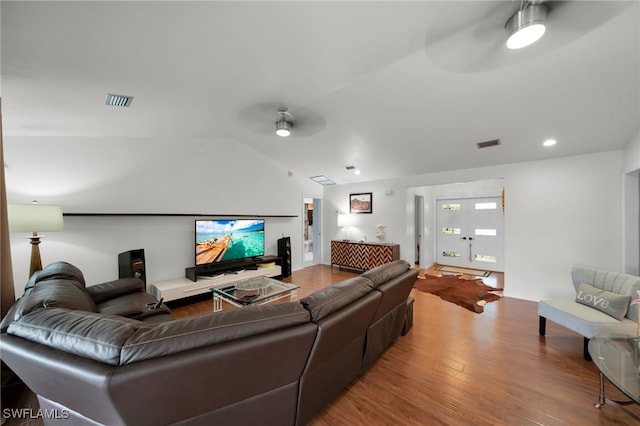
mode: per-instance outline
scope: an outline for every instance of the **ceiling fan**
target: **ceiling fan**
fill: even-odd
[[[244,108],[239,112],[238,117],[241,123],[248,129],[261,135],[272,136],[306,137],[318,133],[324,128],[326,123],[323,117],[318,113],[309,109],[290,104],[285,105],[277,103],[257,103]]]
[[[438,16],[434,16],[433,23],[426,36],[425,51],[431,62],[444,69],[457,72],[479,72],[495,69],[525,61],[550,51],[561,47],[599,27],[631,6],[635,2],[611,1],[570,1],[516,0],[518,1],[466,2],[449,2],[439,10]],[[506,27],[513,24],[516,14],[524,12],[529,14],[535,9],[536,18],[542,16],[546,27],[546,32],[537,42],[525,48],[514,51],[506,47],[508,36]]]

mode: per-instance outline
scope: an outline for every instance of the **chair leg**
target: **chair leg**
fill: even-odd
[[[546,318],[541,316],[539,316],[539,333],[541,336],[545,336],[546,330]]]
[[[592,358],[588,350],[589,338],[584,337],[583,355],[585,360],[588,361],[592,361]]]

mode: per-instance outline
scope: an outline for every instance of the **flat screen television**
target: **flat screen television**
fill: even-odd
[[[265,251],[265,221],[261,219],[217,219],[213,220],[195,220],[195,265],[201,265],[263,256]]]

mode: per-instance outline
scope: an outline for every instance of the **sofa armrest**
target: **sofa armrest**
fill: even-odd
[[[137,278],[123,278],[117,280],[86,287],[86,290],[93,299],[95,303],[99,303],[121,296],[132,293],[141,292],[145,292],[145,285],[143,281]]]

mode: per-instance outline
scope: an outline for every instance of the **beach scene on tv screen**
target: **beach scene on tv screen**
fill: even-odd
[[[196,225],[196,265],[260,256],[264,255],[264,220],[197,220]]]

